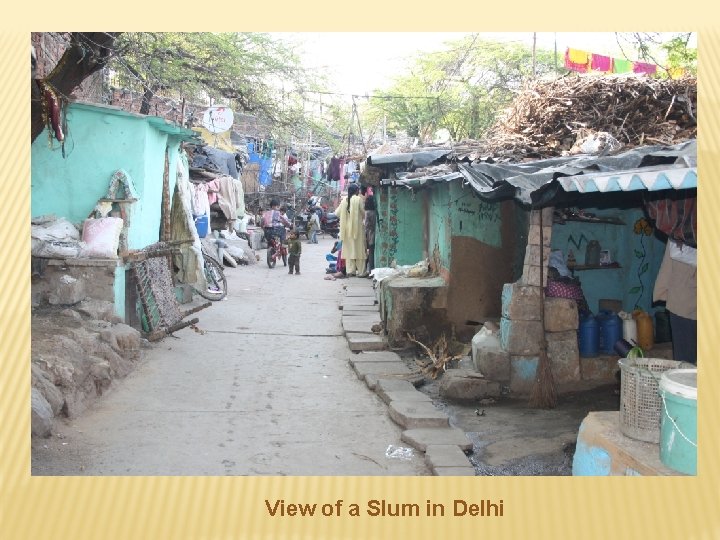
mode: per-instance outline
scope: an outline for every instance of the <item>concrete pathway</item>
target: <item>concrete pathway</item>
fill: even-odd
[[[348,361],[353,357],[343,333],[340,304],[344,300],[343,285],[357,283],[364,287],[371,281],[359,278],[325,282],[325,256],[334,242],[328,237],[316,245],[303,244],[302,275],[289,275],[282,265],[270,270],[264,262],[264,251],[258,251],[261,263],[227,270],[229,297],[198,314],[202,334],[187,328],[144,351],[140,366],[128,377],[117,382],[92,410],[57,430],[59,435],[46,440],[33,440],[32,474],[68,475],[431,475],[422,452],[401,441],[402,429],[388,416],[388,406],[359,379]]]

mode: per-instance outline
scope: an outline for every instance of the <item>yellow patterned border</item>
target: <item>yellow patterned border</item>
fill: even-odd
[[[486,538],[681,539],[720,538],[719,490],[720,358],[717,347],[719,254],[720,156],[718,141],[720,39],[716,28],[707,27],[716,18],[694,2],[629,5],[626,1],[600,4],[542,3],[526,1],[522,3],[410,4],[406,7],[380,2],[268,5],[173,3],[142,4],[32,3],[20,17],[10,17],[7,31],[0,33],[3,74],[0,83],[2,180],[0,192],[5,209],[2,220],[2,308],[1,312],[0,425],[0,537],[9,539],[160,538]],[[258,29],[296,30],[322,28],[342,31],[356,27],[377,30],[474,30],[472,23],[487,30],[533,30],[532,26],[561,26],[569,31],[593,21],[606,27],[653,24],[672,31],[694,25],[700,31],[700,227],[700,363],[699,476],[695,478],[315,478],[123,478],[31,477],[29,462],[29,288],[29,142],[28,60],[29,30],[76,28],[85,13],[86,26],[100,27],[144,24],[191,25],[212,16],[227,31],[251,24]],[[428,499],[449,504],[456,498],[478,503],[485,499],[504,500],[503,518],[459,517],[386,518],[369,516],[353,517],[273,518],[268,515],[263,500],[281,498],[289,501],[351,504],[376,499],[423,504]]]

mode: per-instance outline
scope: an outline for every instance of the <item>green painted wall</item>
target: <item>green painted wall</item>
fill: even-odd
[[[425,213],[422,193],[414,193],[406,188],[384,187],[376,190],[377,200],[376,202],[381,221],[378,225],[376,232],[376,267],[389,267],[393,260],[399,265],[407,265],[414,264],[423,259],[425,250],[424,233],[424,217]]]
[[[64,158],[57,142],[49,148],[47,133],[42,133],[33,143],[31,149],[31,214],[35,216],[52,213],[79,224],[87,218],[99,199],[105,196],[111,175],[119,169],[124,169],[133,180],[140,199],[130,210],[131,224],[128,237],[130,249],[139,249],[159,240],[163,173],[166,147],[170,146],[170,194],[174,188],[176,165],[180,140],[188,137],[182,129],[152,125],[157,119],[126,113],[113,108],[71,103],[67,113],[68,130]],[[172,134],[173,129],[180,134]]]

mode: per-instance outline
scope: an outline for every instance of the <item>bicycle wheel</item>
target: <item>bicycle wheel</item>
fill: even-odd
[[[211,257],[204,255],[204,271],[207,283],[207,290],[197,290],[202,297],[212,301],[217,301],[223,299],[227,293],[227,281],[222,267],[218,261]]]
[[[269,268],[274,268],[276,263],[275,254],[275,249],[271,247],[268,247],[267,252],[267,264]]]

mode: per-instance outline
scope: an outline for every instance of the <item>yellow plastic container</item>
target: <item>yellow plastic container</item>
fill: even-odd
[[[635,310],[633,313],[633,318],[636,322],[637,330],[637,343],[643,350],[648,351],[654,346],[654,330],[652,317],[647,312],[640,310]]]

